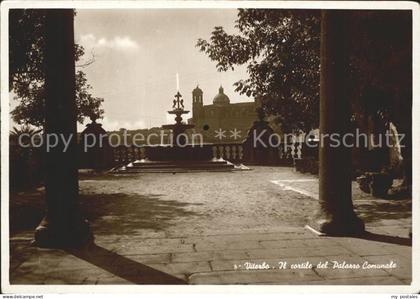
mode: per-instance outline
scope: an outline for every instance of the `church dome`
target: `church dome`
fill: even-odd
[[[220,105],[226,105],[230,103],[229,97],[225,94],[224,95],[224,90],[222,86],[220,86],[219,91],[219,93],[215,96],[213,100],[213,104]]]

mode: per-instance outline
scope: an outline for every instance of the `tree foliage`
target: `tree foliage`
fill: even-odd
[[[15,99],[20,102],[11,112],[13,120],[18,124],[29,125],[40,127],[44,126],[45,114],[45,92],[44,88],[45,76],[44,50],[45,46],[44,27],[45,29],[45,10],[37,9],[16,9],[10,10],[9,21],[9,89],[15,93]],[[96,119],[102,117],[104,112],[101,106],[104,99],[95,97],[91,94],[92,88],[87,82],[86,75],[82,70],[76,70],[76,93],[77,119],[81,124],[86,117]],[[84,54],[84,48],[76,43],[75,48],[75,62],[80,61]]]
[[[349,37],[351,41],[351,47],[349,57],[350,74],[349,79],[352,83],[353,104],[361,107],[363,113],[369,115],[384,111],[390,114],[391,120],[405,127],[411,127],[412,81],[412,20],[410,11],[355,11],[352,16],[353,21],[350,27]]]
[[[320,35],[320,11],[309,10],[253,9],[239,9],[235,26],[238,30],[238,34],[229,34],[221,27],[215,27],[208,41],[199,38],[197,45],[201,51],[207,54],[210,59],[217,62],[217,70],[222,71],[233,70],[236,65],[247,65],[249,79],[239,81],[235,83],[236,91],[262,99],[263,112],[276,116],[284,131],[301,130],[305,131],[318,126],[319,109]],[[403,116],[411,114],[412,72],[411,13],[406,11],[352,11],[347,31],[350,46],[348,56],[349,97],[362,113],[373,114],[385,109],[393,112],[392,119],[409,127],[409,118]]]
[[[320,41],[319,37],[320,25],[319,11],[309,10],[251,9],[239,9],[238,16],[235,26],[238,30],[239,34],[229,34],[221,27],[216,27],[212,33],[209,41],[199,38],[197,45],[201,51],[207,54],[210,59],[217,62],[217,69],[221,71],[234,70],[234,66],[246,64],[249,78],[240,80],[235,83],[237,92],[260,99],[265,114],[275,115],[284,132],[300,130],[307,131],[318,126],[319,96],[319,49]]]

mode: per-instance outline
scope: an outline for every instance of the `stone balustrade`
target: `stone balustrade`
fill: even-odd
[[[239,164],[242,163],[250,163],[249,150],[247,154],[243,143],[221,143],[219,144],[205,144],[201,146],[194,145],[196,146],[189,145],[179,150],[183,152],[186,160],[192,157],[204,159],[218,159],[222,158],[231,162]],[[176,149],[172,147],[144,146],[139,147],[133,146],[121,146],[112,148],[112,153],[113,165],[117,165],[126,164],[134,161],[143,159],[158,160],[164,158],[170,159],[169,155]],[[275,161],[272,161],[274,165],[293,166],[293,161],[297,159],[302,159],[302,142],[292,142],[287,144],[280,144],[275,148],[269,149],[275,152]],[[254,160],[252,164],[259,164]]]

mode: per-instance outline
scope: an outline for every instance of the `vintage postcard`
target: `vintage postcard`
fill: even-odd
[[[419,138],[419,119],[419,69],[419,5],[413,2],[219,1],[4,1],[1,5],[1,244],[2,292],[7,294],[65,292],[146,292],[156,290],[187,291],[197,284],[203,292],[228,290],[236,292],[354,292],[419,293]]]

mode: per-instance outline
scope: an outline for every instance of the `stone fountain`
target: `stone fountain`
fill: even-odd
[[[230,171],[234,169],[234,165],[222,159],[213,159],[213,153],[212,144],[193,144],[188,143],[188,137],[186,130],[194,128],[194,124],[186,124],[182,122],[182,115],[189,113],[184,106],[182,96],[178,90],[173,101],[172,110],[168,111],[169,114],[175,115],[175,124],[163,125],[161,129],[172,130],[172,141],[170,144],[152,145],[144,147],[145,158],[134,161],[128,164],[115,169],[114,172],[119,173],[167,172],[175,173],[178,172],[201,171]]]
[[[190,112],[186,110],[185,111],[182,96],[179,91],[174,97],[173,103],[172,110],[168,111],[169,115],[170,114],[176,115],[175,119],[176,123],[175,124],[165,125],[161,126],[165,129],[171,129],[173,133],[173,146],[178,147],[187,145],[187,137],[185,133],[187,129],[191,129],[195,127],[193,124],[188,124],[182,123],[182,115]]]

